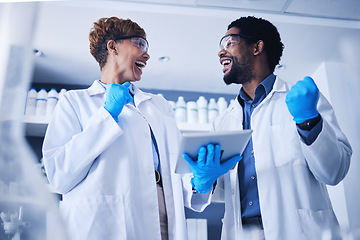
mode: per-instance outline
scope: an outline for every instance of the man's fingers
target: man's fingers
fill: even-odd
[[[235,156],[221,164],[221,166],[225,171],[226,172],[230,169],[238,162],[242,159],[242,156],[238,155],[239,156]]]
[[[185,161],[191,166],[195,165],[196,164],[194,160],[193,159],[189,157],[187,153],[183,153],[183,155],[182,155]]]
[[[199,166],[204,166],[206,162],[206,152],[207,152],[205,147],[203,146],[201,147],[200,148],[198,152],[198,157],[197,162]]]
[[[214,145],[212,144],[208,144],[207,147],[206,163],[207,164],[211,164],[214,160]]]

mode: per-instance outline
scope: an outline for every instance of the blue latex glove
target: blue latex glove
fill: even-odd
[[[201,147],[198,152],[198,159],[194,161],[185,153],[183,153],[183,158],[187,161],[190,166],[194,176],[191,180],[192,185],[195,190],[200,193],[205,193],[210,191],[217,178],[229,171],[234,165],[242,159],[241,155],[235,156],[224,162],[220,163],[221,150],[220,145],[207,144],[207,147]]]
[[[286,102],[288,109],[290,113],[293,117],[293,119],[297,124],[302,123],[310,119],[314,118],[318,116],[317,105],[319,98],[319,91],[315,83],[312,78],[307,76],[302,80],[297,82],[290,90],[287,94],[285,102]]]
[[[118,122],[118,117],[122,110],[125,104],[130,103],[133,99],[129,91],[130,82],[126,82],[123,84],[107,84],[106,87],[106,98],[104,108],[109,112],[116,122]]]

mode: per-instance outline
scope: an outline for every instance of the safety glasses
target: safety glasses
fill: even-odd
[[[149,47],[148,41],[143,37],[134,35],[129,35],[131,36],[123,36],[116,39],[116,41],[119,40],[126,39],[130,39],[131,43],[135,46],[142,50],[143,52],[147,52]]]
[[[252,37],[242,34],[228,34],[221,38],[219,46],[221,50],[223,50],[221,49],[227,50],[232,46],[236,45],[240,43],[240,38],[246,38],[251,39]]]

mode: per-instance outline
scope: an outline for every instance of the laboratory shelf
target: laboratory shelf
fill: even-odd
[[[24,116],[23,121],[23,122],[26,126],[25,125],[25,130],[26,136],[35,137],[44,137],[48,124],[50,120],[50,117],[40,116]],[[211,124],[207,124],[189,123],[180,122],[178,123],[177,123],[179,128],[181,132],[207,132],[211,130]]]
[[[39,205],[39,202],[30,197],[15,196],[9,195],[8,196],[3,194],[0,198],[0,203],[15,204],[26,204]]]
[[[178,122],[177,124],[180,131],[184,133],[185,132],[206,132],[211,131],[212,125],[208,123],[207,124],[191,123],[182,122]]]
[[[49,117],[41,116],[24,116],[23,121],[23,122],[26,126],[25,127],[25,132],[26,136],[37,137],[42,137],[44,136],[50,119]]]

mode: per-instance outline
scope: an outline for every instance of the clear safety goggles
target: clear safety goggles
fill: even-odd
[[[231,47],[240,43],[240,38],[246,38],[251,39],[252,37],[246,35],[240,34],[228,34],[221,38],[219,46],[221,50],[227,50]]]
[[[140,36],[131,35],[129,36],[123,36],[116,39],[116,40],[129,39],[133,45],[137,47],[144,52],[147,52],[149,48],[149,46],[148,42],[144,37]]]

